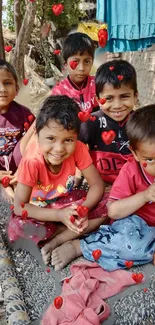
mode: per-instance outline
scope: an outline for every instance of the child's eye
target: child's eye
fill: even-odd
[[[69,143],[73,142],[73,139],[66,139],[65,142]]]
[[[106,101],[111,101],[113,99],[112,96],[108,96],[110,97],[106,97]]]
[[[5,85],[11,85],[13,83],[11,82],[7,81],[9,82],[5,82]]]
[[[47,137],[48,140],[53,141],[54,141],[54,137]]]
[[[131,95],[123,94],[125,95],[121,95],[121,98],[129,98],[130,96]]]
[[[90,64],[92,62],[90,60],[86,60],[85,62],[86,64]]]
[[[155,159],[153,159],[149,158],[151,159],[146,159],[146,162],[149,163],[154,163],[155,161]]]

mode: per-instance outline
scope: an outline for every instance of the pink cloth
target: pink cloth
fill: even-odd
[[[62,289],[62,293],[63,303],[60,309],[55,308],[54,304],[50,305],[43,317],[41,324],[44,325],[91,325],[89,324],[98,325],[108,317],[110,313],[110,309],[108,305],[102,300],[117,294],[128,286],[136,284],[132,277],[132,273],[124,270],[118,270],[111,272],[104,271],[97,263],[95,263],[84,261],[72,265],[70,269],[72,276],[68,281],[64,280]]]

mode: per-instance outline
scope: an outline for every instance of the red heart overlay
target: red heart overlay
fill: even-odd
[[[94,260],[97,260],[101,257],[102,253],[100,249],[97,249],[92,252],[92,257],[93,255]]]
[[[127,268],[131,268],[134,264],[133,261],[125,261],[125,265]]]
[[[59,16],[61,14],[64,9],[64,8],[63,4],[56,4],[52,5],[52,10],[54,14],[54,15]]]
[[[69,64],[72,70],[75,70],[78,65],[78,62],[76,61],[70,61]]]
[[[79,216],[82,218],[86,217],[88,214],[89,208],[85,206],[78,206],[76,210],[77,210]]]
[[[56,309],[60,309],[63,303],[63,298],[60,296],[59,296],[55,298],[54,301],[54,305]]]
[[[3,187],[6,188],[8,187],[10,182],[10,178],[6,176],[2,178],[1,182]]]
[[[114,139],[115,139],[116,135],[116,133],[112,130],[107,131],[102,132],[101,136],[102,138],[102,139],[106,145],[107,145],[111,144]]]
[[[84,112],[80,111],[78,114],[78,118],[83,122],[86,122],[90,117],[90,113],[88,112]]]
[[[132,279],[137,283],[141,283],[143,278],[144,278],[144,275],[141,273],[133,273],[132,275]]]

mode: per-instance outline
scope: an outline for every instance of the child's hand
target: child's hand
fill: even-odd
[[[57,221],[60,222],[62,222],[66,227],[72,231],[76,232],[77,233],[81,232],[81,230],[77,227],[80,225],[80,221],[76,219],[76,217],[75,218],[75,222],[73,223],[71,222],[70,217],[74,215],[75,216],[78,216],[78,214],[76,210],[77,206],[76,205],[73,205],[69,206],[65,208],[59,209],[57,213],[58,219]]]
[[[148,202],[152,203],[150,202],[155,202],[155,183],[154,183],[148,187],[147,190],[144,191],[144,197],[145,203]]]
[[[12,180],[14,176],[10,174],[12,174],[12,171],[4,171],[0,170],[0,183],[4,177],[9,177],[11,181],[11,178]]]
[[[10,181],[10,185],[16,185],[17,183],[17,170],[14,174],[13,176],[12,174],[12,179]]]
[[[80,223],[78,227],[80,232],[82,232],[86,230],[88,226],[89,221],[88,223],[88,217],[87,216],[84,218],[78,218],[78,219]]]

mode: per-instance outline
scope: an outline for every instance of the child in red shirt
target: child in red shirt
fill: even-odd
[[[80,106],[80,110],[84,111],[88,111],[90,112],[98,110],[99,108],[96,98],[95,85],[94,76],[89,75],[93,64],[94,54],[95,49],[94,44],[90,37],[83,33],[79,33],[78,32],[69,34],[65,40],[63,47],[63,56],[66,68],[68,72],[68,76],[63,80],[56,85],[52,90],[51,95],[66,95],[76,100]]]
[[[42,241],[43,246],[42,251],[44,262],[48,264],[52,249],[67,241],[78,237],[85,232],[89,232],[97,228],[106,218],[106,209],[105,204],[106,200],[102,198],[104,191],[104,184],[93,164],[87,148],[83,143],[77,140],[77,138],[81,123],[78,117],[79,107],[77,103],[67,96],[51,96],[45,100],[36,120],[36,125],[37,141],[31,143],[20,163],[18,175],[18,182],[15,195],[14,210],[9,222],[8,231],[8,235],[10,242],[14,242],[21,237],[31,239],[38,244]],[[74,190],[75,172],[77,167],[81,170],[89,185],[88,192],[81,190]],[[79,218],[79,214],[77,210],[77,205],[82,205],[88,210],[84,218]],[[46,240],[54,236],[52,241],[45,244]],[[95,220],[90,220],[88,225],[88,218]]]

